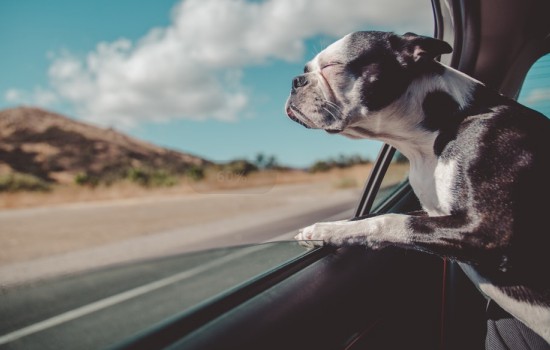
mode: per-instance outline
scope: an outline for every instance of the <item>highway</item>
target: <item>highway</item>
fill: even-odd
[[[54,266],[72,261],[65,258],[79,252],[11,264],[12,275],[8,268],[0,269],[0,280],[4,280],[0,296],[0,349],[93,349],[104,348],[168,318],[288,260],[303,254],[306,250],[293,242],[256,244],[245,248],[211,248],[235,246],[239,244],[291,240],[297,229],[318,221],[351,218],[357,200],[356,191],[343,195],[336,195],[332,200],[296,210],[291,201],[282,203],[287,210],[273,208],[255,212],[256,219],[244,220],[241,216],[240,225],[229,225],[231,218],[226,218],[225,230],[217,228],[215,234],[204,234],[201,239],[186,242],[185,247],[175,244],[174,250],[165,249],[179,231],[174,228],[156,235],[148,235],[93,248],[81,254],[89,254],[84,260],[90,265],[90,259],[99,259],[133,246],[146,244],[157,235],[159,241],[168,241],[148,253],[142,248],[138,255],[130,254],[123,259],[113,260],[106,264],[98,263],[91,268],[57,269],[45,268],[42,275],[48,278],[33,278],[29,271],[41,261],[47,266],[48,260]],[[12,278],[14,271],[28,271],[28,280]],[[215,228],[206,224],[193,226],[193,232]],[[270,216],[271,211],[278,211],[282,216]],[[27,270],[16,270],[26,263]]]

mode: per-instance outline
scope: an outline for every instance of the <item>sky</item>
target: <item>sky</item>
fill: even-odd
[[[305,167],[320,159],[355,154],[370,158],[376,156],[381,143],[365,140],[351,140],[317,130],[308,130],[286,118],[284,107],[292,78],[302,72],[304,63],[341,36],[356,30],[389,30],[401,33],[410,31],[425,35],[434,33],[430,1],[390,0],[267,0],[263,1],[239,0],[105,0],[83,1],[61,0],[1,0],[0,5],[0,109],[24,105],[36,106],[61,113],[72,118],[105,127],[110,127],[159,145],[201,156],[214,161],[226,161],[239,158],[253,159],[259,153],[274,155],[282,165]],[[521,97],[535,104],[548,100],[550,92],[544,82],[533,84]]]

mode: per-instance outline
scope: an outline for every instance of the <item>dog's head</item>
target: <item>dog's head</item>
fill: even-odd
[[[452,52],[452,47],[443,41],[410,33],[401,36],[390,32],[356,32],[348,35],[326,48],[305,66],[304,74],[293,78],[291,92],[286,104],[286,113],[293,120],[308,128],[323,129],[330,133],[340,133],[360,119],[365,119],[389,106],[405,92],[410,83],[424,72],[433,71],[435,67],[434,58],[442,54]]]

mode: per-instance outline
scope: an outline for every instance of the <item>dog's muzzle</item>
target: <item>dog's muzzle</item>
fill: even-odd
[[[295,122],[309,129],[312,128],[306,124],[297,117],[295,113],[297,113],[301,114],[301,112],[296,108],[289,104],[286,109],[286,113],[289,118]]]

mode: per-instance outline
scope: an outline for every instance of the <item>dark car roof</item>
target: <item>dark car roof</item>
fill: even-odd
[[[550,21],[548,17],[550,10],[550,0],[508,0],[504,3],[500,0],[492,0],[470,1],[452,0],[446,1],[434,0],[434,6],[439,7],[441,14],[436,20],[436,36],[453,43],[455,54],[442,58],[443,62],[451,65],[511,97],[517,97],[527,71],[537,59],[550,51]]]

